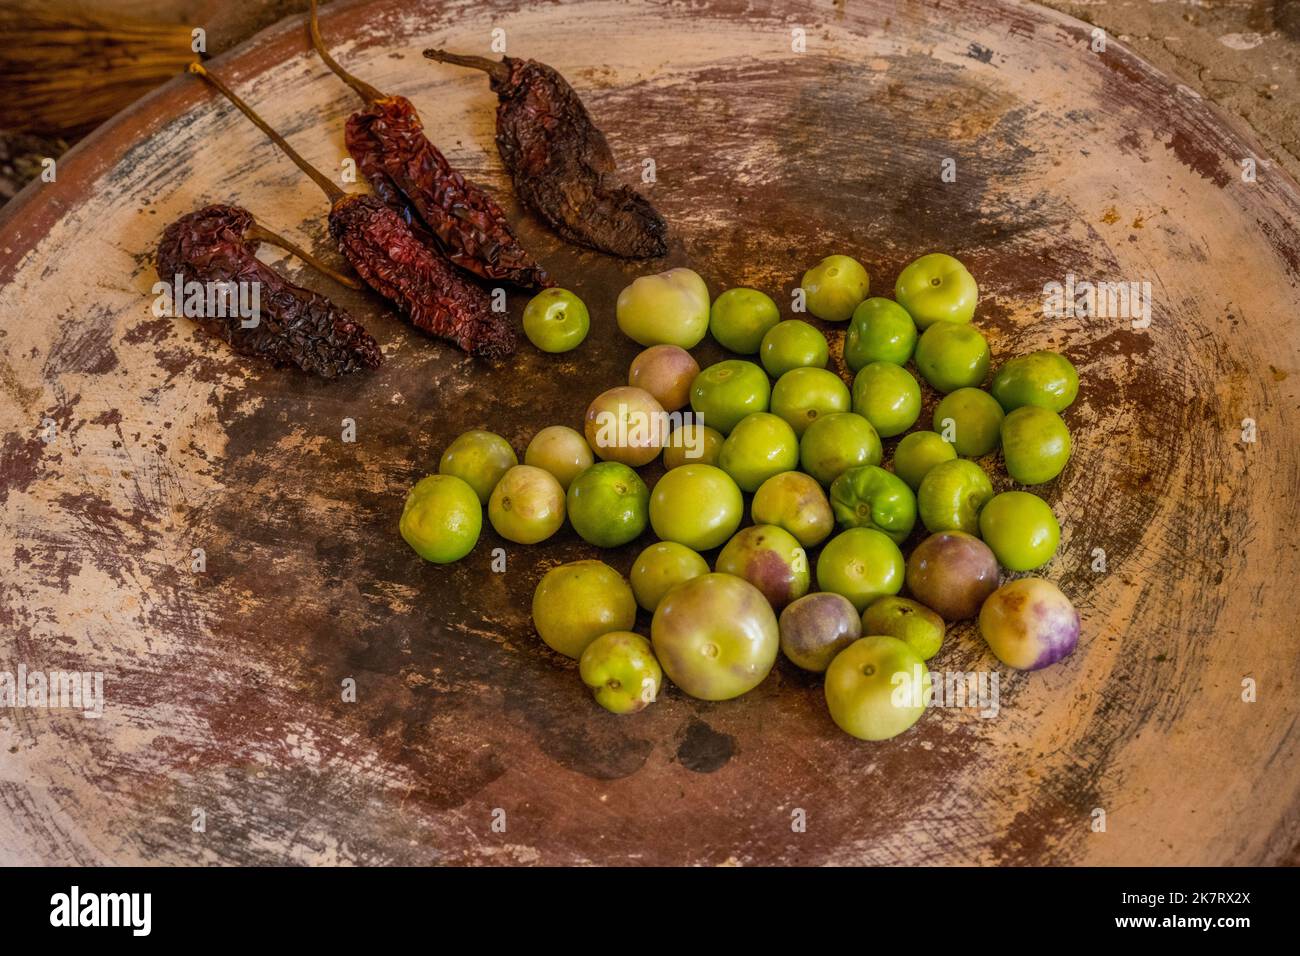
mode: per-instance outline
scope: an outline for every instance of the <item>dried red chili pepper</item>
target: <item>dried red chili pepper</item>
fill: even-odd
[[[409,224],[375,195],[346,193],[302,158],[290,145],[221,81],[196,62],[189,70],[201,76],[239,109],[324,191],[331,204],[328,227],[344,256],[370,287],[393,302],[415,327],[452,342],[469,354],[494,359],[513,353],[517,338],[504,313],[493,313],[486,292],[459,274],[446,259],[434,254],[414,234]]]
[[[517,194],[566,240],[625,258],[655,258],[666,254],[666,222],[643,196],[614,178],[616,164],[605,137],[595,125],[577,94],[557,71],[536,61],[505,57],[500,61],[430,49],[424,51],[425,58],[481,70],[488,73],[492,90],[498,94],[496,142],[505,167],[510,171]]]
[[[168,283],[179,277],[182,283],[256,283],[258,302],[257,324],[244,328],[241,317],[206,314],[190,316],[206,331],[226,341],[237,353],[262,358],[279,367],[293,366],[324,378],[334,378],[363,368],[376,369],[384,358],[374,338],[343,309],[334,305],[327,297],[293,284],[256,258],[257,245],[263,240],[281,246],[338,281],[356,288],[358,284],[328,269],[300,249],[261,227],[247,210],[232,205],[212,205],[183,216],[165,228],[155,259],[159,278]]]
[[[367,108],[350,116],[345,127],[345,142],[349,152],[377,195],[414,225],[423,224],[436,239],[439,249],[455,264],[482,278],[535,289],[555,284],[522,245],[511,228],[503,210],[485,190],[456,170],[426,136],[418,114],[408,98],[384,94],[344,70],[327,51],[319,30],[316,0],[311,0],[310,29],[313,44],[326,65],[364,100]]]

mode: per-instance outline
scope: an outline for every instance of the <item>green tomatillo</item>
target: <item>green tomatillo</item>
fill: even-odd
[[[620,292],[616,305],[616,318],[620,329],[634,341],[644,346],[671,344],[688,350],[698,344],[708,330],[710,311],[710,296],[704,280],[692,269],[676,268],[658,274],[639,277]]]
[[[989,393],[977,388],[968,387],[955,390],[944,397],[936,406],[933,416],[933,428],[946,441],[951,442],[957,454],[963,457],[977,458],[987,454],[997,448],[1000,440],[1000,429],[1004,416],[1001,406]]]
[[[903,433],[915,423],[920,414],[922,401],[920,388],[914,377],[900,365],[882,361],[868,364],[858,371],[853,383],[852,396],[853,411],[867,419],[881,437],[892,437]]]
[[[862,740],[875,741],[885,740],[903,733],[919,720],[928,705],[932,679],[920,656],[902,640],[886,635],[874,635],[861,638],[843,651],[833,660],[826,672],[824,691],[832,719],[845,732]]]
[[[645,529],[648,522],[649,489],[633,468],[618,462],[604,461],[592,465],[571,482],[566,495],[566,511],[575,531],[588,543],[604,548],[614,548],[635,540]]]
[[[662,681],[662,670],[648,641],[638,634],[628,631],[615,631],[601,635],[591,642],[582,653],[579,663],[579,672],[583,681],[592,692],[598,704],[612,713],[627,714],[638,712],[656,700]]]
[[[990,350],[982,334],[969,325],[944,321],[932,323],[920,337],[915,354],[915,363],[924,378],[939,392],[947,393],[963,387],[979,386],[987,376],[990,362]]]
[[[583,435],[565,426],[548,426],[537,433],[527,447],[524,458],[525,464],[542,468],[552,474],[566,491],[574,479],[594,463],[594,456]]]
[[[938,321],[962,323],[971,322],[979,296],[978,285],[964,265],[950,254],[932,253],[921,257],[911,263],[900,273],[895,286],[895,297],[923,331]]]
[[[1068,359],[1056,352],[1044,350],[1013,358],[1004,364],[994,375],[991,386],[992,393],[1007,413],[1026,405],[1035,405],[1059,414],[1075,400],[1079,385],[1077,372]]]
[[[703,464],[716,465],[719,457],[724,438],[718,431],[698,422],[691,421],[684,423],[672,432],[664,449],[663,460],[664,468],[669,470],[688,464]]]
[[[904,584],[905,562],[897,545],[884,533],[874,528],[857,527],[845,531],[830,540],[823,549],[816,562],[816,578],[819,589],[842,595],[850,601],[860,614],[876,598],[898,593]]]
[[[894,451],[893,461],[894,473],[916,492],[927,473],[936,465],[957,458],[957,453],[953,445],[936,432],[928,431],[916,431],[905,435],[899,442]]]
[[[810,423],[825,414],[850,411],[851,397],[849,389],[838,375],[826,369],[811,367],[800,367],[785,373],[774,385],[771,395],[771,411],[789,423],[797,436],[801,436]]]
[[[760,347],[760,361],[770,376],[778,379],[792,369],[803,367],[825,368],[829,361],[829,348],[826,338],[817,328],[802,320],[793,319],[780,322],[766,333]]]
[[[502,476],[511,468],[518,464],[516,453],[507,441],[499,435],[485,430],[472,430],[461,434],[448,446],[441,457],[438,470],[440,474],[454,476],[467,482],[474,490],[482,504],[487,504],[492,491]]]
[[[630,630],[635,622],[637,606],[630,586],[616,570],[600,561],[584,560],[554,567],[543,576],[535,590],[532,605],[532,617],[539,635],[548,646],[562,654],[577,659],[591,642],[604,633]]]
[[[932,658],[941,648],[946,629],[945,622],[941,616],[917,601],[897,596],[887,596],[874,601],[862,614],[861,625],[863,635],[886,635],[895,637],[907,644],[924,660]]]
[[[776,616],[764,595],[746,580],[726,573],[710,573],[684,582],[667,593],[656,608],[651,625],[652,645],[665,674],[686,694],[702,700],[727,700],[742,695],[762,682],[773,667],[779,647],[779,630]]]
[[[1001,566],[1011,571],[1027,571],[1036,569],[1049,562],[1056,552],[1060,539],[1060,527],[1049,505],[1037,495],[1022,491],[1008,491],[992,498],[980,512],[979,521],[982,538],[992,550]]]
[[[576,348],[587,336],[590,326],[588,309],[579,297],[570,291],[559,288],[549,288],[543,290],[531,299],[525,308],[522,322],[524,331],[530,342],[545,353],[563,353]]]
[[[565,492],[553,475],[543,469],[527,465],[517,465],[506,472],[493,490],[488,505],[489,520],[498,534],[507,540],[522,544],[536,544],[548,538],[562,527],[565,517]]]
[[[1002,422],[1001,435],[1004,459],[1008,474],[1018,483],[1029,485],[1044,483],[1053,479],[1063,470],[1071,455],[1071,438],[1067,427],[1059,415],[1047,409],[1032,405],[1026,405],[1012,411]]]
[[[880,437],[871,424],[862,416],[849,412],[826,415],[817,419],[806,429],[800,441],[800,467],[824,486],[829,486],[843,471],[855,466],[880,464],[883,452]]]
[[[767,411],[772,386],[762,368],[749,361],[733,359],[717,363],[702,370],[691,385],[690,400],[692,409],[703,417],[704,424],[725,435],[742,419],[751,413]]]
[[[952,530],[959,530],[975,536],[979,534],[978,513],[993,496],[992,484],[988,476],[980,466],[972,461],[960,458],[933,466],[921,482],[917,495],[919,515],[926,528],[933,533]]]
[[[869,277],[865,268],[858,262],[850,257],[842,255],[830,255],[803,274],[801,286],[808,312],[820,319],[833,322],[848,321],[856,308],[868,295]]]
[[[725,348],[738,354],[749,355],[758,353],[765,334],[780,322],[780,314],[775,302],[766,294],[756,289],[739,287],[726,290],[713,302],[710,313],[709,330],[715,340]]]
[[[634,563],[630,575],[631,585],[638,604],[647,611],[653,612],[664,595],[678,584],[710,572],[708,564],[700,554],[677,542],[661,541],[647,546],[640,554]]]
[[[399,524],[401,536],[423,559],[434,563],[445,564],[460,560],[473,549],[480,535],[482,524],[482,506],[473,488],[462,479],[448,475],[432,475],[422,479],[408,493]]]
[[[867,465],[849,469],[836,478],[830,489],[830,502],[839,526],[846,528],[861,527],[874,528],[885,533],[897,544],[901,544],[911,532],[916,522],[917,510],[915,495],[902,480],[879,466]]]
[[[754,494],[751,506],[751,517],[756,524],[768,524],[780,527],[789,532],[806,548],[814,547],[827,538],[834,529],[834,518],[825,492],[816,480],[803,472],[790,471],[768,478]]]
[[[669,471],[660,478],[652,489],[649,509],[651,526],[661,539],[680,543],[697,551],[704,551],[720,546],[733,535],[743,518],[744,506],[742,493],[730,476],[718,467],[701,464],[687,464]]]
[[[795,469],[799,462],[799,441],[790,425],[780,417],[766,412],[757,412],[747,416],[734,427],[722,445],[717,465],[729,475],[744,492],[753,493],[770,477]]]
[[[912,357],[918,336],[916,325],[909,313],[895,301],[881,297],[871,297],[859,304],[854,312],[845,338],[843,355],[846,366],[854,372],[873,362],[889,362],[899,365],[905,365]]]

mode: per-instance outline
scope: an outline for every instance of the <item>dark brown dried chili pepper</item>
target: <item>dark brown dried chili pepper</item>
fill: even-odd
[[[198,63],[192,63],[189,71],[200,75],[238,108],[325,192],[330,202],[329,229],[345,258],[370,287],[394,303],[415,327],[452,342],[469,354],[495,359],[513,353],[517,339],[505,313],[493,313],[487,293],[464,277],[421,242],[404,219],[375,195],[347,193],[304,160],[285,140],[230,89]]]
[[[257,245],[263,240],[281,246],[336,280],[356,288],[359,284],[328,269],[306,253],[258,225],[250,212],[236,206],[217,204],[187,214],[166,227],[157,251],[156,266],[160,279],[167,283],[177,279],[182,283],[256,284],[258,302],[257,323],[245,328],[240,317],[203,314],[190,316],[206,331],[226,341],[239,354],[264,358],[277,367],[293,366],[324,378],[334,378],[363,368],[376,369],[384,358],[374,338],[343,309],[334,305],[327,297],[293,284],[256,258]]]
[[[364,100],[367,108],[350,116],[345,127],[345,141],[348,151],[378,196],[413,225],[425,225],[437,242],[439,249],[455,264],[484,279],[509,282],[523,288],[549,287],[555,283],[517,239],[502,209],[485,190],[459,172],[427,138],[415,107],[404,97],[382,93],[344,70],[327,51],[319,30],[316,0],[311,0],[310,31],[313,44],[326,65]]]
[[[656,258],[666,254],[666,223],[645,197],[615,179],[616,163],[603,133],[597,128],[577,94],[557,71],[539,62],[506,57],[499,61],[429,49],[423,55],[432,60],[478,69],[488,73],[492,90],[498,95],[496,144],[519,197],[566,240],[625,258]]]

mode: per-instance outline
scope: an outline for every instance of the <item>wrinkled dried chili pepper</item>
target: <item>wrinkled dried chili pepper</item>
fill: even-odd
[[[346,193],[302,158],[290,145],[221,81],[196,62],[189,70],[201,76],[239,109],[324,191],[330,202],[329,229],[344,256],[370,287],[394,303],[415,327],[452,342],[469,354],[494,359],[513,353],[517,339],[505,313],[493,313],[486,292],[462,276],[445,259],[432,253],[413,232],[409,224],[375,195]]]
[[[324,378],[335,378],[363,368],[376,369],[384,358],[374,338],[342,308],[336,306],[326,297],[293,284],[256,258],[257,245],[263,240],[281,246],[333,278],[352,287],[359,287],[354,281],[338,275],[295,246],[262,228],[247,210],[234,206],[215,204],[188,214],[166,227],[157,251],[156,266],[160,279],[168,283],[178,276],[186,283],[257,283],[259,304],[257,325],[245,329],[239,316],[191,316],[206,331],[226,341],[237,353],[266,359],[278,367],[294,366]]]
[[[418,113],[407,98],[382,93],[344,70],[327,51],[319,30],[316,0],[311,0],[310,29],[313,44],[326,65],[364,100],[367,108],[350,116],[345,127],[345,141],[348,151],[378,196],[416,227],[424,225],[435,238],[439,249],[455,264],[480,277],[533,289],[555,284],[517,239],[501,207],[479,185],[465,178],[426,137]]]
[[[616,166],[610,147],[574,90],[556,70],[536,61],[505,57],[500,61],[430,49],[423,52],[428,59],[482,70],[489,74],[491,87],[498,97],[496,142],[505,167],[510,171],[517,194],[566,240],[625,258],[655,258],[666,254],[666,222],[643,196],[614,178]]]

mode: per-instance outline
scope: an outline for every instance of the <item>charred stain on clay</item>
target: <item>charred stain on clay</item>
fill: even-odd
[[[699,719],[692,719],[686,728],[681,742],[676,753],[677,760],[686,768],[696,773],[706,774],[715,772],[727,764],[736,753],[736,742],[734,737],[714,730],[710,725]]]

